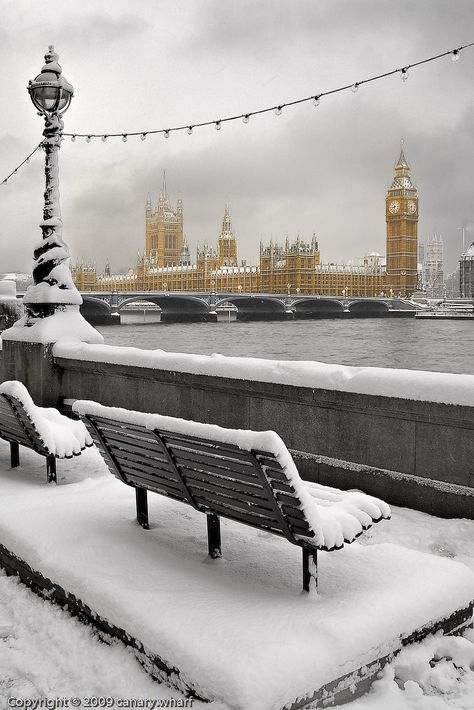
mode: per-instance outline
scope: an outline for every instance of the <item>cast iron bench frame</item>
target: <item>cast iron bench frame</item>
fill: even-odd
[[[29,448],[46,458],[47,482],[57,482],[56,463],[56,458],[71,458],[80,455],[80,451],[70,456],[60,456],[50,451],[43,440],[34,423],[20,400],[13,396],[6,393],[0,393],[0,438],[10,442],[10,460],[12,468],[20,466],[19,445]],[[85,446],[93,446],[92,442]]]
[[[233,444],[160,429],[154,429],[89,413],[79,414],[102,455],[111,473],[126,484],[135,489],[137,522],[145,529],[149,529],[147,491],[156,492],[188,504],[207,515],[208,551],[211,558],[221,557],[220,516],[287,538],[289,542],[302,548],[303,590],[309,592],[312,579],[317,591],[317,550],[332,551],[343,546],[329,548],[315,543],[312,539],[315,535],[305,515],[304,508],[289,477],[273,453],[262,450],[245,450]]]

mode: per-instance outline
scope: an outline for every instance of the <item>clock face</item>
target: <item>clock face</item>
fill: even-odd
[[[414,214],[416,211],[416,204],[414,201],[410,200],[408,203],[407,207],[408,211],[410,214]]]
[[[394,200],[395,201],[390,202],[389,207],[389,211],[393,214],[397,213],[399,211],[400,207],[399,202]]]

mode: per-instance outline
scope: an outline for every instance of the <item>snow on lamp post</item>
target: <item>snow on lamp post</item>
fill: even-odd
[[[45,63],[39,75],[28,84],[28,91],[38,114],[44,116],[45,123],[42,146],[45,152],[45,181],[43,219],[40,225],[43,239],[34,249],[33,285],[29,287],[23,299],[26,315],[8,333],[7,339],[51,342],[63,337],[72,337],[90,342],[103,342],[102,336],[86,322],[79,312],[82,298],[73,281],[69,265],[69,250],[62,238],[62,224],[59,200],[59,175],[58,160],[63,128],[62,116],[69,106],[73,95],[73,88],[62,75],[62,69],[52,45],[45,56]],[[29,329],[30,336],[24,339],[18,331],[18,327]],[[60,322],[51,318],[60,315]],[[47,327],[38,327],[47,321]]]
[[[62,116],[69,106],[73,95],[73,88],[62,75],[62,69],[58,62],[58,56],[51,45],[45,56],[45,63],[40,74],[29,84],[28,89],[31,99],[39,114],[44,116],[45,122],[43,147],[45,152],[45,182],[43,219],[40,225],[43,233],[43,240],[34,251],[33,285],[27,292],[23,301],[26,308],[27,324],[33,325],[38,319],[50,316],[59,310],[67,310],[68,306],[77,307],[82,303],[82,299],[73,282],[68,264],[69,254],[68,248],[62,239],[62,225],[59,200],[59,150],[64,126]]]

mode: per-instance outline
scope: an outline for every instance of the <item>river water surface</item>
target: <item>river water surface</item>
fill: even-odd
[[[330,363],[358,366],[373,366],[474,374],[474,322],[438,320],[425,321],[412,319],[351,319],[257,322],[244,322],[221,320],[217,323],[189,323],[167,324],[158,322],[156,314],[147,312],[145,316],[138,313],[122,315],[122,326],[98,326],[107,344],[153,349],[160,348],[167,351],[206,354],[218,353],[231,356],[242,356],[289,360],[313,360]]]

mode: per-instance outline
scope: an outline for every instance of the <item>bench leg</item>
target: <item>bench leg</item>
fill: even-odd
[[[317,555],[317,550],[302,548],[303,562],[303,591],[317,593],[318,591]]]
[[[135,488],[136,498],[136,506],[137,520],[140,525],[145,529],[149,529],[148,511],[147,496],[147,490],[142,488],[137,487]]]
[[[11,466],[12,468],[17,467],[18,467],[20,463],[19,454],[19,444],[16,442],[10,442],[10,448]]]
[[[57,483],[56,468],[56,460],[54,455],[49,455],[46,457],[47,477],[47,482],[49,483],[53,482]]]
[[[214,559],[222,557],[221,548],[220,519],[216,514],[207,514],[208,549],[210,557]]]

